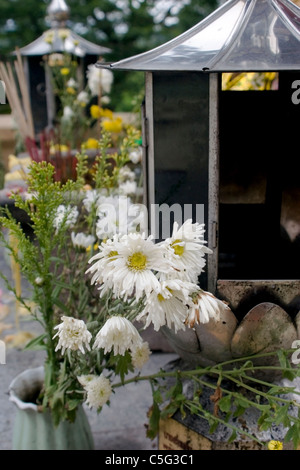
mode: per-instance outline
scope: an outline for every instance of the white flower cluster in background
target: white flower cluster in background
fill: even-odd
[[[79,212],[76,206],[66,206],[62,204],[58,206],[55,218],[53,223],[55,228],[58,230],[61,226],[61,225],[66,224],[66,226],[72,227],[75,225],[79,215]]]

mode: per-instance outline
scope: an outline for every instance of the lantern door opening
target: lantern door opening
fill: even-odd
[[[300,167],[299,145],[300,101],[298,98],[300,83],[300,74],[295,72],[280,72],[277,89],[265,91],[219,91],[219,194],[218,249],[218,279],[233,280],[251,279],[282,280],[299,278],[300,246]]]

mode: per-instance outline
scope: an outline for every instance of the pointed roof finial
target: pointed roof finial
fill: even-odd
[[[51,2],[47,8],[47,18],[46,18],[50,23],[52,28],[53,27],[64,27],[70,15],[70,10],[68,6],[65,1],[66,0],[51,0]]]

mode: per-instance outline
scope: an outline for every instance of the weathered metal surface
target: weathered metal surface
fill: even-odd
[[[219,79],[218,74],[211,74],[209,84],[209,161],[208,174],[209,178],[208,193],[208,246],[213,250],[213,254],[210,255],[207,260],[207,270],[208,276],[207,283],[207,289],[215,295],[216,284],[218,273],[218,224],[219,202],[219,117],[219,98]]]
[[[198,325],[193,329],[187,328],[176,333],[171,329],[164,326],[161,330],[168,340],[176,353],[187,363],[193,366],[209,366],[233,359],[246,357],[261,353],[275,352],[280,349],[291,349],[294,341],[300,338],[300,312],[294,322],[285,310],[278,305],[270,302],[263,302],[252,308],[240,323],[230,308],[223,311],[218,321],[211,319],[208,323]],[[274,355],[254,360],[255,365],[265,366],[279,365],[278,357]],[[263,369],[254,374],[258,377],[272,380],[282,375],[272,370]]]
[[[222,71],[234,71],[295,70],[300,68],[299,46],[300,34],[300,9],[295,5],[287,0],[229,0],[199,23],[174,39],[156,48],[139,55],[122,60],[112,64],[112,68],[124,70],[146,70],[150,71],[165,70],[184,70],[209,72]]]
[[[200,346],[202,354],[206,357],[215,362],[225,361],[231,359],[231,344],[232,338],[237,326],[237,319],[230,309],[221,311],[220,321],[210,320],[208,323],[196,325],[195,330]]]
[[[295,324],[297,331],[297,335],[300,340],[300,311],[299,311],[295,318]]]
[[[229,303],[230,307],[234,312],[242,310],[246,313],[251,307],[263,301],[271,301],[277,304],[277,303],[289,313],[294,314],[298,312],[300,308],[300,280],[221,280],[217,280],[217,296]],[[246,306],[250,306],[248,310]]]

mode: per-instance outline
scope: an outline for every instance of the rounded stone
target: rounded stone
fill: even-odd
[[[271,352],[280,349],[290,349],[293,342],[297,337],[297,331],[289,315],[279,306],[273,303],[265,302],[257,305],[249,311],[240,324],[233,335],[231,348],[232,352],[232,356],[236,358],[261,353]]]

